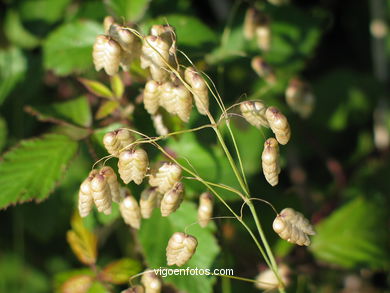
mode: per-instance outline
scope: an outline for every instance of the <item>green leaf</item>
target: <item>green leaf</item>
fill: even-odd
[[[53,23],[63,18],[65,10],[71,1],[72,0],[58,0],[54,1],[50,0],[26,0],[20,1],[19,10],[24,20],[32,21],[36,21],[40,20],[45,22],[49,24]]]
[[[119,104],[117,101],[106,101],[100,106],[95,116],[97,120],[98,119],[101,119],[106,117],[111,114],[118,108]]]
[[[385,224],[386,220],[384,216],[387,210],[385,205],[378,205],[369,200],[358,197],[337,210],[316,227],[317,233],[313,238],[313,242],[310,249],[318,259],[331,264],[336,264],[346,268],[350,268],[362,265],[372,268],[383,268],[389,265],[389,256],[387,248],[387,236],[388,232]]]
[[[234,174],[226,157],[223,152],[217,145],[210,148],[206,148],[198,141],[193,133],[187,133],[182,135],[176,140],[171,140],[167,143],[169,148],[175,151],[178,161],[185,166],[192,170],[195,169],[199,176],[205,180],[216,183],[221,183],[235,188],[240,189],[239,184]],[[206,187],[198,181],[192,180],[186,180],[186,187],[189,187],[192,192],[199,194],[205,191]],[[238,195],[220,188],[216,188],[219,194],[226,200],[236,200],[241,198]]]
[[[130,277],[137,274],[141,271],[142,267],[141,263],[136,260],[128,258],[122,258],[111,263],[106,266],[101,273],[102,278],[106,281],[115,284],[124,284],[128,282]]]
[[[123,17],[125,21],[138,22],[144,15],[148,8],[151,0],[109,0],[104,2],[107,5],[108,9],[113,11],[117,19],[123,19]]]
[[[0,209],[9,205],[34,200],[40,201],[46,198],[54,189],[57,181],[62,177],[70,161],[75,154],[77,149],[77,143],[65,136],[48,134],[44,137],[22,141],[19,146],[6,153],[3,157],[0,163],[0,186],[2,186],[2,191],[0,195]]]
[[[100,33],[102,33],[101,25],[96,22],[84,20],[79,20],[61,26],[50,34],[46,40],[43,47],[44,51],[44,64],[46,69],[52,70],[58,75],[64,76],[74,72],[83,72],[92,67],[92,47],[96,37]]]
[[[103,84],[99,82],[94,80],[90,80],[82,78],[80,78],[79,81],[93,94],[97,96],[104,97],[104,98],[113,99],[114,97],[114,95],[110,89]]]
[[[12,90],[24,77],[27,67],[27,62],[25,57],[20,49],[12,47],[6,50],[0,50],[0,81],[1,79],[0,88],[0,106]]]
[[[0,153],[6,144],[7,134],[7,125],[5,119],[0,116]]]
[[[111,83],[111,87],[116,97],[116,98],[120,99],[123,95],[125,88],[125,87],[121,78],[120,78],[119,74],[115,74],[115,75],[111,77],[110,81]]]
[[[197,221],[197,210],[194,203],[184,201],[176,212],[167,217],[161,217],[160,211],[155,210],[151,218],[143,221],[142,226],[139,232],[139,239],[144,250],[146,263],[151,268],[156,269],[167,266],[166,259],[166,248],[168,241],[172,234],[179,231],[183,232],[188,226],[188,233],[196,237],[198,241],[198,246],[195,253],[184,267],[196,268],[211,268],[214,261],[219,252],[219,248],[216,240],[213,234],[216,225],[212,224],[206,228],[202,228],[198,225],[189,226]],[[193,293],[203,292],[205,293],[212,292],[212,286],[215,280],[215,277],[197,276],[171,276],[164,279],[164,283],[171,283],[181,290],[186,292]]]
[[[19,15],[15,10],[8,10],[5,18],[4,27],[4,31],[9,41],[16,46],[24,48],[33,48],[39,45],[40,41],[39,39],[24,28]]]
[[[88,100],[85,96],[81,96],[81,97],[71,100],[64,102],[58,103],[54,103],[50,105],[44,106],[27,107],[26,110],[33,115],[37,116],[38,119],[42,121],[49,121],[55,122],[55,120],[59,120],[74,124],[81,126],[87,127],[91,125],[92,121],[92,117]]]
[[[72,278],[80,276],[89,276],[93,277],[95,275],[93,271],[91,269],[87,268],[82,268],[84,269],[80,269],[68,271],[57,273],[54,277],[54,288],[55,293],[62,293],[62,287],[65,282]]]

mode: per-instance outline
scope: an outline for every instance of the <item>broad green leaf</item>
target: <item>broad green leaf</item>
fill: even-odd
[[[79,78],[80,82],[93,94],[97,96],[106,98],[111,99],[115,98],[114,97],[114,95],[110,89],[103,84],[99,82],[94,80],[90,80],[82,78]]]
[[[89,287],[88,293],[109,293],[112,291],[107,288],[101,283],[97,281],[95,281],[90,288]]]
[[[67,232],[67,240],[72,250],[81,263],[87,265],[91,265],[96,263],[97,253],[97,237],[84,226],[83,221],[78,212],[75,212],[71,220],[72,230]]]
[[[182,134],[177,140],[171,140],[167,143],[169,148],[175,151],[178,161],[189,169],[198,173],[200,177],[207,181],[216,183],[220,183],[239,189],[239,185],[226,157],[223,152],[217,145],[210,148],[206,148],[198,141],[193,133]],[[193,192],[199,194],[208,189],[202,184],[195,180],[186,180],[186,187],[190,187]],[[215,188],[225,200],[230,200],[241,199],[238,195],[220,188]]]
[[[58,75],[67,75],[74,72],[82,72],[92,67],[92,47],[96,37],[98,34],[102,33],[101,25],[93,21],[79,20],[61,26],[50,34],[46,40],[43,47],[44,51],[44,64],[46,69],[52,70]]]
[[[118,108],[119,104],[117,101],[106,101],[102,103],[97,112],[95,116],[97,120],[98,119],[101,119],[106,117],[111,114]]]
[[[211,224],[206,228],[202,228],[198,225],[190,225],[197,222],[197,210],[194,203],[184,201],[176,212],[167,217],[161,217],[160,211],[155,210],[151,218],[143,221],[142,226],[139,232],[139,239],[144,250],[145,256],[145,260],[149,268],[156,269],[163,267],[167,267],[166,258],[166,248],[169,238],[176,232],[183,232],[188,227],[186,233],[196,237],[198,241],[198,246],[195,253],[189,261],[183,266],[192,268],[207,269],[212,268],[213,263],[219,252],[219,248],[216,240],[212,233],[215,231],[215,225]],[[163,279],[164,283],[174,284],[178,288],[183,291],[190,293],[195,293],[202,292],[207,293],[212,292],[212,288],[215,278],[203,276],[171,276]]]
[[[94,277],[94,273],[91,269],[87,268],[82,268],[84,269],[79,269],[57,273],[54,277],[54,289],[55,293],[63,293],[62,288],[63,284],[70,279],[71,279],[75,277],[84,276]]]
[[[73,293],[87,293],[90,288],[94,279],[90,276],[86,275],[78,275],[70,278],[64,282],[59,290],[59,292],[64,293],[72,292]]]
[[[332,264],[336,264],[346,268],[352,268],[360,265],[372,268],[383,268],[389,265],[389,258],[387,238],[388,232],[385,224],[386,221],[384,216],[387,210],[387,206],[382,206],[375,204],[368,199],[358,197],[341,207],[315,227],[318,233],[312,239],[313,241],[310,249],[319,260]]]
[[[175,27],[176,34],[178,37],[178,45],[186,47],[196,47],[209,46],[214,44],[218,41],[216,33],[198,19],[194,17],[186,15],[176,14],[169,15],[165,15],[148,21],[148,25],[150,26],[154,24],[167,24],[171,25]]]
[[[39,120],[44,121],[49,121],[55,122],[55,120],[59,120],[74,124],[81,126],[87,127],[91,125],[92,121],[92,117],[88,100],[85,96],[81,96],[81,97],[71,100],[65,102],[50,104],[50,105],[30,107],[26,108],[28,112],[36,116]]]
[[[110,11],[113,11],[117,19],[123,19],[126,21],[136,22],[140,20],[144,15],[148,8],[151,0],[109,0],[105,2]]]
[[[20,2],[19,7],[18,7],[24,20],[33,21],[43,21],[50,24],[55,22],[59,20],[64,17],[64,13],[66,8],[71,1],[72,0],[58,0],[54,1],[50,0],[25,0]]]
[[[141,271],[142,267],[141,263],[136,260],[128,258],[123,258],[113,262],[109,264],[102,270],[101,275],[104,280],[111,283],[116,284],[123,284],[128,283],[130,277],[137,274]]]
[[[97,218],[100,223],[104,225],[112,224],[112,223],[120,217],[119,205],[115,204],[113,204],[112,207],[112,212],[108,215],[104,215],[106,214],[97,212]]]
[[[5,119],[0,116],[0,153],[6,144],[7,134],[7,125]]]
[[[12,90],[23,78],[25,74],[27,67],[27,62],[25,57],[20,49],[13,47],[4,50],[0,50],[0,81],[1,79],[0,88],[0,106]]]
[[[40,41],[39,39],[24,28],[18,13],[10,8],[7,12],[5,19],[4,27],[4,31],[9,41],[16,46],[24,48],[33,48],[39,45]]]
[[[58,180],[62,177],[66,169],[77,150],[77,143],[65,136],[50,134],[39,138],[21,141],[19,146],[4,154],[0,166],[0,186],[2,186],[2,191],[0,195],[0,208],[6,207],[11,204],[21,203],[27,201],[35,200],[40,201],[45,199],[54,189]]]
[[[123,95],[125,88],[125,87],[121,78],[119,74],[115,74],[115,75],[111,77],[110,81],[111,83],[111,87],[116,97],[116,98],[120,99]]]

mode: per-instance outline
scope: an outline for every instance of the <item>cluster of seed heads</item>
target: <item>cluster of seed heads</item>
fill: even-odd
[[[276,233],[283,239],[289,242],[297,244],[301,246],[309,246],[311,242],[309,236],[310,235],[316,235],[313,227],[307,219],[300,213],[296,211],[291,208],[284,208],[275,219],[273,223],[273,228]]]
[[[169,266],[174,265],[181,266],[185,264],[192,256],[195,252],[198,243],[195,237],[181,232],[175,232],[169,240],[168,245],[166,249],[167,263]]]

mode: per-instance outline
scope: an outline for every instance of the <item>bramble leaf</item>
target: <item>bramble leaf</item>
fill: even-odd
[[[102,278],[106,281],[115,284],[124,284],[128,282],[130,277],[140,272],[143,266],[137,261],[129,258],[123,258],[113,262],[106,266],[101,273]]]
[[[107,101],[103,103],[102,103],[97,112],[95,116],[96,119],[101,119],[106,117],[111,114],[118,108],[119,104],[117,101]]]
[[[47,197],[63,174],[71,159],[75,155],[77,148],[77,143],[66,136],[50,134],[40,138],[25,140],[20,143],[20,145],[5,154],[0,163],[0,185],[2,188],[0,195],[0,209],[9,205],[34,200],[41,201]]]
[[[140,20],[144,15],[148,7],[151,0],[139,0],[135,1],[121,0],[109,0],[104,2],[114,13],[118,19],[123,19],[127,21],[136,22]]]
[[[119,75],[120,74],[115,74],[117,75],[112,76],[110,80],[111,83],[111,87],[116,97],[116,98],[120,99],[123,95],[125,88],[125,87],[122,80]]]
[[[90,80],[82,78],[79,78],[80,82],[93,94],[97,96],[106,98],[111,99],[115,98],[114,97],[114,95],[110,89],[103,84],[99,82],[94,80]]]

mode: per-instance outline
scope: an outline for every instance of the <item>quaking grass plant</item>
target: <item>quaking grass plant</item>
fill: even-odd
[[[179,208],[184,196],[184,180],[197,180],[205,186],[205,192],[200,197],[198,220],[200,226],[205,227],[212,218],[213,197],[217,198],[229,211],[236,220],[240,222],[250,235],[270,270],[271,278],[277,282],[270,285],[260,277],[257,281],[238,277],[231,277],[245,281],[257,282],[258,287],[266,289],[276,288],[281,292],[285,292],[283,269],[278,266],[265,234],[259,217],[254,206],[254,201],[261,201],[269,205],[277,214],[272,226],[282,239],[301,245],[310,245],[309,235],[315,234],[313,228],[303,215],[288,207],[278,214],[272,204],[263,199],[254,197],[248,185],[240,152],[230,124],[231,116],[239,116],[257,128],[270,127],[276,137],[266,139],[262,156],[262,166],[265,179],[273,186],[277,185],[280,171],[279,160],[279,144],[286,145],[292,134],[286,117],[274,106],[267,107],[261,100],[245,101],[226,107],[212,80],[205,74],[198,71],[190,59],[176,47],[176,35],[173,27],[166,25],[153,25],[149,35],[144,36],[133,27],[118,25],[110,16],[104,20],[105,34],[97,37],[93,53],[94,63],[97,70],[104,69],[108,75],[115,75],[121,66],[126,71],[134,60],[141,60],[141,67],[150,71],[150,79],[146,82],[143,94],[143,102],[146,110],[151,116],[159,136],[153,137],[134,129],[122,128],[106,133],[103,142],[110,155],[103,158],[94,164],[94,168],[80,187],[79,200],[79,212],[82,217],[87,216],[95,203],[99,212],[110,214],[112,202],[118,203],[125,223],[136,229],[142,229],[141,218],[149,218],[154,208],[160,208],[162,216],[168,216]],[[185,166],[173,155],[161,146],[161,142],[186,133],[201,131],[205,129],[212,129],[239,183],[240,189],[215,182],[206,181],[189,163],[190,167]],[[178,231],[172,235],[167,246],[167,265],[183,266],[196,253],[197,239],[191,235]],[[199,113],[208,117],[209,123],[198,127],[170,132],[161,119],[160,107],[172,115],[176,115],[184,122],[188,122],[194,101]],[[118,172],[124,184],[139,184],[148,177],[150,186],[142,193],[139,202],[133,197],[128,189],[121,187],[114,170],[110,167],[104,165],[107,160],[114,157],[118,157]],[[152,145],[167,158],[169,162],[162,162],[156,170],[150,168],[147,154],[141,147],[146,144]],[[240,213],[236,212],[220,194],[219,189],[228,190],[242,199],[243,203]],[[257,231],[253,231],[243,219],[242,211],[245,205],[248,206]],[[220,117],[213,116],[209,110],[209,94],[219,107]],[[224,123],[233,142],[233,149],[229,149],[220,129]],[[147,281],[151,272],[143,272],[142,282],[146,289],[153,278]],[[251,66],[262,69],[264,65],[262,60],[254,59]],[[181,54],[190,66],[184,66],[179,60],[177,53]],[[130,290],[138,292],[139,286]]]

